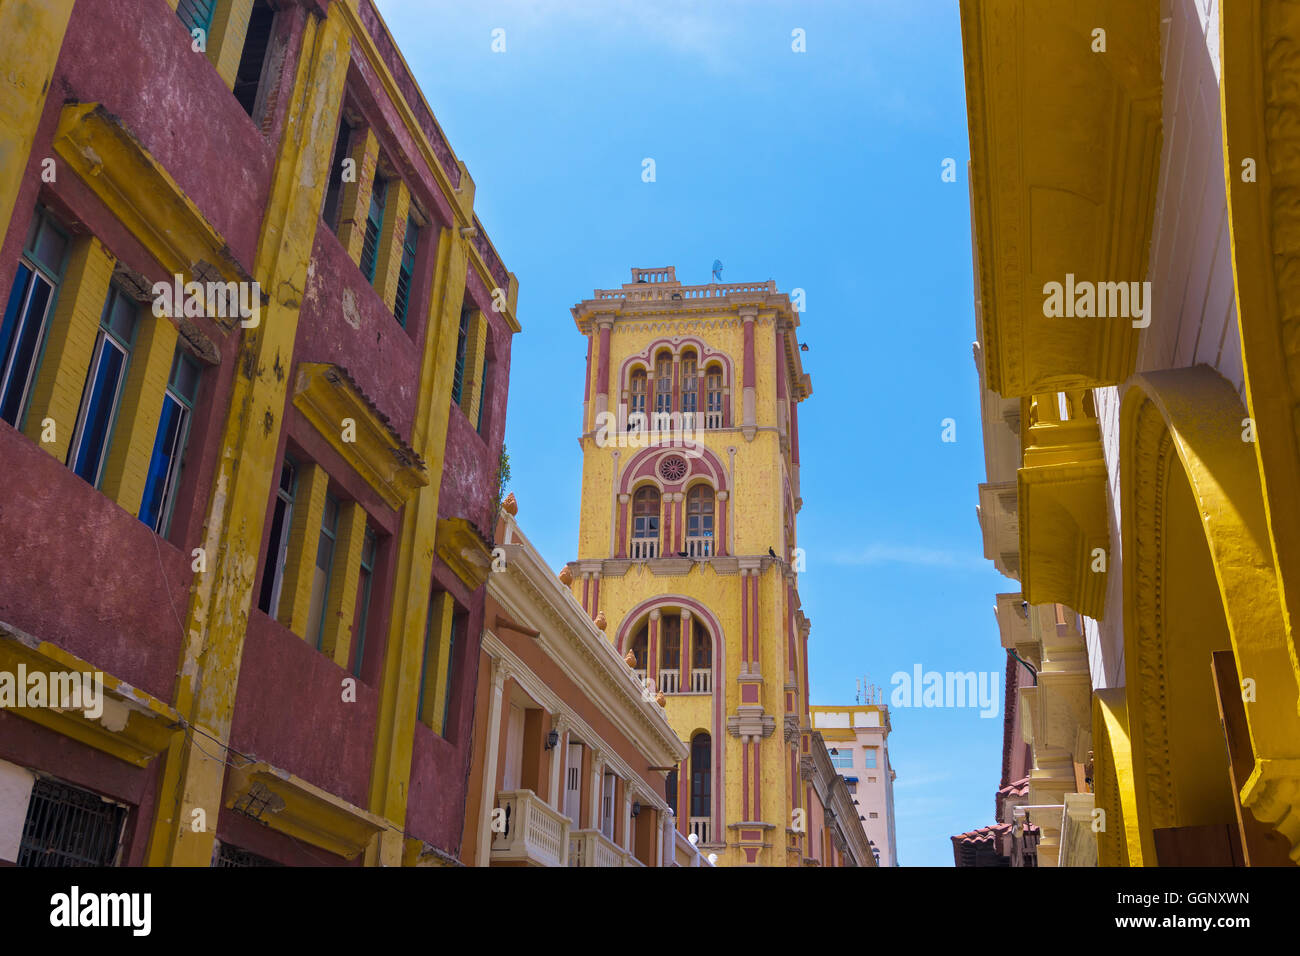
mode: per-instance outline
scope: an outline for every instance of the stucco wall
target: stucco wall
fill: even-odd
[[[1218,0],[1162,0],[1163,138],[1159,185],[1149,264],[1153,308],[1150,327],[1141,333],[1138,372],[1205,364],[1212,366],[1244,396],[1244,380],[1235,303],[1225,183],[1219,91]],[[1107,467],[1110,535],[1106,611],[1101,622],[1084,619],[1093,687],[1102,688],[1124,685],[1122,543],[1120,528],[1119,412],[1124,392],[1120,387],[1097,389],[1095,395]]]

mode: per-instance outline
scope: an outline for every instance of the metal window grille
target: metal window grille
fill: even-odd
[[[460,320],[453,384],[452,399],[457,405],[461,405],[464,382],[470,310],[463,307]]]
[[[394,309],[394,314],[400,324],[405,327],[411,286],[418,243],[418,228],[413,219],[408,219],[402,257],[399,270]]]
[[[223,843],[218,841],[216,850],[212,863],[212,867],[281,867],[283,864],[243,849]]]
[[[34,783],[19,849],[17,865],[34,867],[98,867],[115,865],[126,816],[126,808],[89,791],[40,776]]]
[[[360,264],[361,269],[367,280],[373,283],[376,275],[378,246],[382,229],[386,200],[386,182],[376,175],[373,185],[368,215],[366,220]]]
[[[481,433],[483,424],[483,415],[485,400],[486,370],[486,358],[484,364],[484,368],[481,376],[478,412],[475,428],[477,432]]]
[[[201,29],[206,31],[210,28],[215,10],[216,0],[179,0],[176,10],[178,16],[188,30]]]

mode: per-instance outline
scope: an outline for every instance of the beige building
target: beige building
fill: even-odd
[[[811,726],[823,739],[833,766],[844,780],[856,805],[862,828],[870,841],[878,867],[898,866],[895,828],[893,782],[896,776],[889,759],[888,738],[891,728],[888,707],[882,704],[847,706],[814,706],[810,708]]]

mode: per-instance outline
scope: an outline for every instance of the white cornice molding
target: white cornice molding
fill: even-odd
[[[510,518],[510,542],[501,546],[506,552],[506,569],[489,575],[489,593],[519,622],[542,632],[536,641],[580,688],[584,694],[627,734],[630,741],[656,765],[677,764],[689,754],[686,745],[677,737],[661,708],[655,702],[644,700],[643,689],[611,643],[597,627],[570,592],[543,561]],[[539,611],[547,620],[539,620]]]
[[[543,706],[557,719],[568,724],[569,732],[580,737],[602,764],[632,786],[652,794],[648,801],[661,811],[667,810],[667,803],[654,786],[638,773],[563,700],[550,689],[548,685],[529,668],[527,664],[490,630],[485,629],[481,647],[495,660],[502,660],[510,675],[529,696]]]

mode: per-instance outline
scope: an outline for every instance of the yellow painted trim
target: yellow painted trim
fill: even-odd
[[[1300,68],[1288,51],[1294,48],[1295,26],[1288,4],[1244,0],[1220,5],[1221,64],[1220,111],[1223,121],[1225,175],[1235,286],[1235,298],[1248,412],[1255,425],[1255,449],[1269,544],[1276,560],[1289,646],[1290,667],[1300,683],[1300,460],[1300,420],[1294,412],[1300,403],[1300,346],[1295,333],[1295,303],[1300,300],[1300,278],[1293,266],[1296,230],[1300,225],[1295,199],[1300,179],[1291,160],[1294,136],[1290,121],[1300,107]],[[1244,181],[1246,160],[1254,164],[1254,181]]]
[[[461,175],[459,188],[453,187],[447,173],[428,138],[360,17],[358,8],[359,0],[339,0],[331,5],[330,16],[338,17],[348,31],[353,47],[365,60],[383,92],[396,111],[407,134],[411,137],[444,196],[448,199],[457,218],[454,226],[472,226],[474,184],[463,163],[457,162]],[[424,103],[430,118],[435,115]],[[407,68],[411,76],[415,74]]]
[[[178,337],[177,327],[168,318],[149,315],[142,309],[138,319],[136,335],[101,483],[101,490],[132,515],[139,514]]]
[[[488,318],[481,310],[474,310],[469,318],[465,367],[466,373],[462,388],[462,407],[471,424],[477,425],[481,400],[482,382],[486,372],[486,349],[488,329]]]
[[[444,732],[443,715],[446,702],[447,674],[451,645],[455,605],[453,597],[445,592],[439,592],[432,597],[425,652],[423,699],[424,711],[419,716],[420,721],[440,735]]]
[[[225,791],[224,807],[245,813],[264,825],[302,841],[350,860],[362,852],[386,825],[381,818],[265,761],[231,768]]]
[[[322,633],[321,650],[340,667],[347,669],[359,586],[361,560],[366,524],[366,513],[358,502],[341,503],[339,522]]]
[[[344,182],[340,205],[341,209],[338,238],[355,264],[360,265],[363,248],[365,231],[379,154],[379,143],[372,129],[366,127],[353,129],[347,157],[355,163],[355,182]]]
[[[1154,847],[1150,829],[1143,830],[1139,825],[1136,790],[1128,725],[1127,706],[1124,688],[1098,690],[1094,692],[1092,708],[1092,737],[1094,745],[1094,782],[1095,806],[1105,812],[1104,825],[1097,834],[1098,866],[1143,866],[1145,860],[1154,863]]]
[[[226,242],[172,178],[122,122],[96,103],[75,103],[64,106],[54,138],[54,149],[130,232],[170,273],[186,275],[218,273],[226,281],[247,281],[250,277],[232,256]],[[231,329],[236,324],[234,318],[224,320]]]
[[[348,41],[337,20],[308,17],[305,22],[285,133],[281,140],[253,272],[263,288],[272,291],[258,328],[242,331],[228,414],[222,427],[210,501],[204,523],[208,570],[195,576],[177,673],[175,707],[192,725],[210,736],[197,746],[190,737],[171,743],[162,774],[146,860],[149,865],[210,865],[215,827],[194,831],[192,810],[203,809],[209,821],[215,820],[221,805],[229,736],[268,503],[277,472],[281,417],[289,384],[282,370],[293,353],[299,312],[336,132],[349,56]]]
[[[294,387],[293,401],[295,406],[330,444],[385,501],[392,508],[399,509],[418,488],[427,486],[431,482],[424,462],[396,436],[361,393],[336,366],[323,363],[303,363],[298,366]],[[349,419],[355,424],[355,437],[349,432],[345,441],[344,422]]]
[[[207,41],[207,55],[228,89],[232,91],[243,50],[254,0],[219,0],[209,30]]]
[[[438,520],[436,546],[438,555],[456,574],[469,590],[474,591],[487,580],[491,565],[491,548],[466,518],[451,518]]]
[[[1061,603],[1097,620],[1104,616],[1107,570],[1110,564],[1106,487],[1107,473],[1098,422],[1076,405],[1077,418],[1060,422],[1054,394],[1036,396],[1029,415],[1021,417],[1026,422],[1023,467],[1019,469],[1017,485],[1021,584],[1025,598],[1031,605]]]
[[[181,730],[179,715],[164,702],[108,674],[103,674],[92,664],[49,642],[40,640],[11,625],[0,622],[0,672],[18,675],[20,664],[29,676],[38,672],[46,675],[47,687],[51,674],[101,674],[102,713],[94,717],[87,716],[84,710],[61,710],[50,707],[13,707],[6,710],[133,765],[144,767],[163,751]]]
[[[94,236],[74,239],[45,335],[45,351],[32,391],[24,431],[34,441],[41,442],[44,418],[54,418],[56,441],[40,445],[62,463],[66,461],[93,352],[116,260]]]
[[[379,240],[375,280],[375,287],[390,312],[394,309],[410,204],[410,193],[405,183],[400,179],[394,179],[389,182],[384,219]]]
[[[1162,698],[1167,655],[1176,653],[1178,635],[1166,634],[1151,582],[1171,575],[1177,579],[1184,555],[1164,553],[1161,544],[1167,521],[1163,472],[1180,466],[1188,481],[1206,540],[1239,675],[1254,682],[1254,700],[1245,701],[1245,714],[1257,767],[1242,789],[1241,800],[1260,821],[1275,826],[1292,844],[1291,858],[1300,861],[1300,699],[1272,553],[1254,449],[1241,438],[1244,411],[1231,384],[1205,365],[1190,368],[1147,373],[1134,377],[1121,408],[1121,486],[1124,551],[1125,662],[1129,694],[1144,693],[1142,710],[1133,720],[1135,758],[1148,753],[1158,768],[1147,773],[1138,795],[1158,784],[1167,792],[1167,773],[1160,772],[1169,729],[1178,716],[1155,709]],[[1168,797],[1149,811],[1153,826],[1176,825],[1166,822]]]
[[[454,188],[440,159],[388,66],[360,18],[357,0],[338,0],[331,8],[331,17],[337,12],[350,32],[354,50],[363,57],[387,98],[394,108],[406,132],[413,142],[441,192],[450,204],[455,217],[454,228],[474,226],[475,183],[464,163],[452,156],[460,173],[459,186]],[[507,307],[502,314],[512,332],[522,331],[516,312],[518,283],[513,273],[508,273]],[[481,256],[471,243],[467,250],[469,260],[490,292],[497,285]],[[418,89],[416,90],[430,117],[435,117]],[[400,49],[396,55],[405,64]]]
[[[1122,0],[1073,0],[1044,11],[1036,0],[960,0],[966,82],[974,240],[978,248],[977,294],[980,298],[986,386],[1005,397],[1123,382],[1135,365],[1139,333],[1126,318],[1060,318],[1044,315],[1045,283],[1066,281],[1067,273],[1091,283],[1146,280],[1161,149],[1162,85],[1159,3]],[[1094,29],[1105,28],[1106,52],[1093,52]]]
[[[299,464],[291,519],[289,540],[277,618],[295,633],[314,644],[317,635],[307,633],[307,628],[322,520],[330,476],[316,463]]]
[[[381,687],[375,752],[370,783],[369,809],[396,823],[404,822],[418,694],[418,683],[432,571],[432,557],[437,537],[440,483],[432,483],[418,490],[402,512],[402,525],[399,538],[405,545],[396,554],[392,607]],[[466,242],[450,229],[441,230],[420,376],[421,390],[411,443],[427,462],[430,472],[442,474],[455,352],[469,256]],[[400,834],[385,835],[367,863],[400,865],[403,849]],[[343,4],[335,4],[330,12],[345,8]]]
[[[0,8],[0,63],[4,63],[4,82],[0,82],[0,237],[8,234],[14,207],[31,156],[36,134],[73,6],[75,0],[7,0]]]

